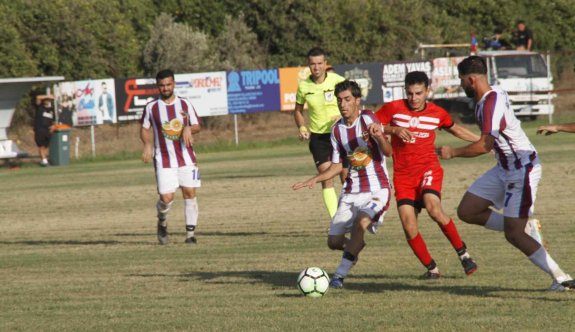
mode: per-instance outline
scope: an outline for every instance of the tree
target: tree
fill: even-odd
[[[176,23],[171,15],[162,13],[156,19],[152,28],[150,38],[146,44],[143,53],[143,63],[145,72],[149,74],[154,74],[160,70],[165,68],[169,68],[176,72],[199,72],[213,69],[216,61],[216,58],[210,48],[210,40],[208,35],[198,31],[183,23]]]
[[[257,35],[244,23],[244,16],[242,12],[236,19],[230,16],[226,16],[223,30],[215,39],[213,45],[218,58],[217,68],[221,70],[258,69],[266,68],[266,51],[258,42]]]

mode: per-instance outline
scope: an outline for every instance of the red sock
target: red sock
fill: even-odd
[[[454,249],[457,251],[463,248],[464,246],[456,227],[451,218],[449,222],[449,223],[445,225],[440,225],[441,230],[451,243]]]
[[[414,253],[423,265],[427,268],[432,264],[432,259],[426,246],[425,242],[419,233],[418,233],[416,237],[407,241]]]

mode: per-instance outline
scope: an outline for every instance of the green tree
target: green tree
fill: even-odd
[[[244,15],[242,13],[236,18],[226,15],[223,30],[215,39],[213,43],[213,47],[218,58],[217,66],[217,70],[261,69],[266,67],[266,51],[258,42],[257,35],[244,23]]]
[[[170,68],[176,72],[198,72],[213,69],[216,61],[215,57],[211,51],[210,46],[210,40],[209,36],[182,23],[176,23],[171,15],[162,13],[156,19],[152,28],[151,35],[143,51],[143,61],[145,73],[154,74],[158,71],[164,68]]]

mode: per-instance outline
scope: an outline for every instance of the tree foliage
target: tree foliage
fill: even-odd
[[[275,1],[263,0],[185,0],[13,0],[0,3],[0,75],[5,77],[27,75],[64,75],[68,79],[79,79],[143,75],[168,64],[185,71],[288,66],[304,64],[306,51],[313,46],[322,46],[329,54],[331,63],[348,63],[401,60],[415,58],[414,49],[421,43],[468,43],[472,31],[480,38],[489,37],[495,28],[504,28],[508,39],[517,19],[523,19],[534,32],[536,49],[555,52],[572,52],[575,48],[575,7],[572,0],[539,1],[507,0],[460,1],[456,0],[296,0]],[[165,13],[162,19],[167,25],[159,25],[160,13]]]

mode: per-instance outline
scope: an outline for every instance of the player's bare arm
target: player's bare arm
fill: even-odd
[[[561,132],[571,133],[575,133],[575,123],[565,123],[567,124],[547,125],[541,126],[537,128],[537,134],[543,134],[547,136]]]
[[[370,136],[374,138],[377,142],[379,146],[379,147],[385,156],[387,157],[391,156],[392,150],[391,144],[389,143],[385,137],[384,132],[382,129],[382,126],[378,123],[373,123],[368,126],[368,128]]]
[[[153,152],[152,143],[152,138],[151,129],[149,128],[141,128],[140,131],[140,136],[141,140],[144,144],[143,150],[141,158],[144,163],[147,163],[151,161]]]
[[[414,138],[413,133],[406,128],[390,126],[391,125],[385,125],[384,128],[385,133],[388,133],[396,136],[401,139],[405,142],[409,142]]]
[[[186,146],[188,147],[192,146],[192,145],[194,141],[193,135],[199,133],[200,131],[200,126],[197,124],[193,125],[184,127],[182,133],[182,138]]]
[[[294,113],[294,117],[295,123],[298,129],[298,136],[300,140],[309,140],[310,136],[310,134],[306,126],[305,125],[305,118],[303,114],[304,109],[304,105],[303,105],[296,103],[295,106]]]
[[[455,124],[450,128],[446,128],[445,130],[454,136],[460,139],[470,142],[475,142],[479,140],[480,136],[472,132],[466,128],[462,126]]]
[[[292,187],[293,190],[297,190],[306,187],[312,189],[316,183],[324,181],[331,179],[341,173],[342,169],[342,163],[331,163],[328,169],[321,173],[303,182],[299,182],[295,183]]]
[[[479,140],[475,142],[463,147],[455,148],[448,146],[442,146],[440,149],[440,155],[442,159],[451,159],[457,157],[462,157],[466,158],[475,157],[489,152],[493,149],[494,141],[493,136],[486,134],[482,134]]]

